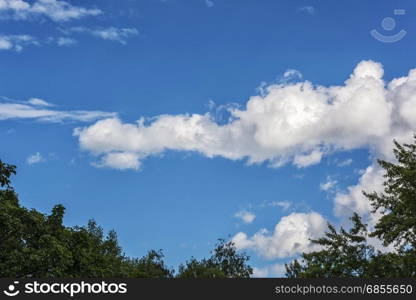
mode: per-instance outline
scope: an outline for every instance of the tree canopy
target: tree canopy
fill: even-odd
[[[300,261],[296,260],[286,266],[286,277],[293,277],[416,277],[416,135],[413,143],[402,145],[395,141],[394,155],[397,161],[391,162],[383,160],[378,160],[379,165],[385,170],[384,192],[380,193],[362,191],[373,207],[372,213],[381,213],[381,217],[377,221],[372,232],[368,232],[368,226],[362,223],[361,218],[355,213],[351,218],[353,225],[349,232],[341,228],[338,232],[330,223],[325,236],[312,242],[321,246],[322,250],[303,254]],[[385,246],[394,245],[394,252],[385,252],[375,251],[374,247],[369,244],[369,238],[376,238]]]
[[[131,258],[126,256],[118,242],[115,230],[104,234],[103,230],[94,220],[90,220],[87,225],[70,227],[63,225],[65,209],[62,205],[55,205],[50,214],[45,214],[33,209],[27,209],[20,204],[17,194],[11,184],[11,176],[16,174],[16,167],[0,161],[0,277],[93,277],[178,278],[249,278],[254,270],[248,265],[249,257],[244,253],[239,253],[232,242],[220,239],[208,258],[200,259],[192,258],[179,266],[178,272],[167,266],[162,250],[151,250],[142,258]],[[374,227],[370,229],[355,212],[350,218],[352,225],[350,229],[339,228],[328,223],[328,229],[324,236],[311,241],[320,246],[320,250],[303,254],[300,258],[286,265],[286,276],[291,278],[369,277],[416,277],[416,135],[414,143],[402,145],[395,141],[394,155],[397,159],[393,162],[378,160],[379,165],[385,170],[384,192],[362,191],[373,207],[372,212],[381,215]],[[395,247],[393,252],[381,252],[375,249],[372,243],[375,239],[385,246]]]
[[[248,278],[253,273],[253,269],[247,265],[249,258],[245,253],[237,253],[236,249],[233,242],[227,242],[221,238],[212,253],[212,256],[208,259],[203,259],[199,261],[194,258],[184,264],[180,265],[178,277],[181,278]]]
[[[16,167],[5,163],[0,160],[0,277],[89,277],[102,278],[106,277],[165,278],[174,278],[174,270],[165,264],[163,250],[151,250],[144,256],[140,258],[132,258],[125,256],[118,242],[117,235],[114,230],[104,234],[103,230],[94,220],[90,220],[86,226],[66,227],[63,222],[65,209],[62,205],[55,205],[50,214],[44,214],[34,209],[30,210],[20,205],[18,196],[11,185],[11,176],[16,173]],[[178,277],[183,278],[222,278],[249,277],[252,273],[252,269],[247,265],[248,257],[243,253],[237,253],[234,244],[220,240],[209,259],[198,261],[192,259],[185,266],[181,267]]]

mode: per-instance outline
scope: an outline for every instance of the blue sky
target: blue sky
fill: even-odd
[[[338,225],[345,223],[351,211],[358,211],[373,225],[366,200],[361,197],[361,189],[380,189],[382,174],[375,163],[374,157],[391,158],[391,139],[408,141],[416,125],[416,72],[408,73],[415,67],[416,5],[413,1],[355,1],[149,0],[73,0],[0,0],[0,144],[0,158],[19,167],[14,183],[23,205],[48,212],[54,204],[61,203],[67,208],[66,225],[80,225],[92,217],[107,230],[115,229],[128,256],[142,256],[150,249],[164,249],[169,264],[175,266],[189,258],[207,256],[217,238],[233,238],[238,246],[250,254],[258,276],[281,275],[282,264],[313,248],[306,239],[323,233],[326,220]],[[403,39],[393,43],[376,40],[369,32],[374,29],[387,36],[406,30]],[[396,22],[394,30],[384,28],[393,18]],[[405,14],[395,14],[394,9],[405,9]]]

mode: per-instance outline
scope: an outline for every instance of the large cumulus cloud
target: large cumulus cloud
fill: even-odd
[[[277,167],[289,162],[301,167],[319,163],[322,157],[329,152],[367,147],[384,156],[391,155],[391,140],[396,137],[407,140],[411,137],[412,130],[416,125],[416,70],[411,70],[408,76],[392,80],[389,84],[383,81],[383,68],[381,64],[371,61],[362,61],[356,67],[353,72],[343,85],[325,87],[306,82],[275,84],[267,86],[261,94],[251,97],[243,108],[230,108],[231,119],[227,124],[218,124],[210,113],[202,114],[160,115],[147,122],[143,118],[135,123],[124,123],[118,117],[101,120],[90,126],[76,129],[74,135],[78,137],[81,148],[99,157],[100,161],[97,165],[121,169],[138,169],[142,161],[147,157],[167,150],[194,151],[209,157],[219,156],[234,160],[246,159],[248,163],[260,163],[266,161],[272,166]]]

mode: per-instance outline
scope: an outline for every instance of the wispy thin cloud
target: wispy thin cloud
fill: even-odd
[[[351,159],[347,159],[342,161],[337,164],[338,167],[343,167],[351,165],[353,162],[354,161],[350,158]]]
[[[333,191],[336,186],[338,182],[337,181],[332,179],[331,177],[327,177],[326,181],[320,184],[320,190],[327,192],[332,191]]]
[[[270,201],[272,202],[267,202],[262,204],[262,207],[280,207],[283,211],[287,211],[292,205],[292,202],[288,201]]]
[[[54,105],[41,99],[36,98],[32,98],[27,101],[10,101],[9,99],[5,101],[0,99],[0,120],[17,119],[32,119],[38,121],[58,123],[69,121],[88,122],[95,121],[99,119],[115,117],[118,114],[109,112],[84,110],[63,110],[51,109]]]
[[[122,44],[126,44],[128,39],[139,34],[139,31],[135,28],[118,28],[114,27],[104,28],[89,28],[81,26],[76,27],[72,27],[67,29],[60,29],[65,34],[81,33],[90,35],[105,40],[115,41]]]
[[[298,9],[301,11],[309,14],[314,14],[316,10],[315,11],[315,7],[310,5],[305,5],[307,6],[302,6]]]
[[[66,37],[60,37],[56,39],[56,44],[59,46],[69,46],[77,44],[77,41],[75,39]]]
[[[211,0],[205,0],[205,5],[209,8],[210,8],[214,7],[215,3]]]

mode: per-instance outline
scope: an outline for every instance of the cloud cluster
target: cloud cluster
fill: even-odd
[[[132,159],[142,160],[149,156],[170,150],[198,152],[208,157],[220,156],[233,160],[246,159],[249,164],[267,162],[272,167],[277,167],[290,162],[299,167],[305,167],[319,163],[324,155],[332,152],[367,147],[385,156],[391,156],[391,142],[393,138],[409,139],[416,124],[416,70],[411,70],[408,76],[396,79],[387,84],[382,80],[383,70],[381,64],[371,61],[361,61],[344,85],[336,86],[316,86],[309,82],[287,83],[272,84],[264,88],[266,92],[250,98],[244,109],[229,107],[230,121],[224,124],[218,124],[210,113],[203,114],[163,115],[147,120],[143,118],[135,123],[124,123],[118,118],[101,120],[90,126],[76,129],[74,135],[78,137],[81,148],[101,157],[100,165],[105,165],[110,161],[109,167],[115,166],[113,156],[127,155]],[[133,167],[135,170],[140,164],[139,160],[136,164],[121,164],[116,167],[120,169]]]
[[[70,121],[89,122],[104,118],[115,117],[116,113],[111,113],[99,111],[92,111],[78,110],[68,111],[52,109],[54,105],[38,98],[32,98],[25,102],[19,102],[7,100],[8,101],[0,101],[0,120],[15,119],[31,119],[46,122],[60,123],[66,121]]]
[[[255,251],[266,259],[274,259],[286,257],[291,257],[300,253],[313,251],[318,249],[317,246],[311,243],[310,239],[320,237],[325,232],[327,223],[321,215],[315,212],[309,213],[293,213],[282,218],[277,224],[273,232],[269,233],[267,229],[262,229],[256,233],[252,237],[248,237],[246,233],[240,232],[235,235],[231,240],[235,243],[237,250],[250,249]]]
[[[64,22],[81,18],[87,16],[96,16],[104,13],[96,8],[87,8],[73,5],[69,2],[61,0],[37,0],[32,2],[21,0],[0,0],[0,19],[29,20],[47,17],[53,21],[58,22]],[[19,35],[0,35],[0,50],[13,50],[20,52],[24,47],[29,45],[54,44],[61,46],[68,46],[76,44],[76,40],[67,36],[57,37],[53,36],[43,39],[38,38],[28,35],[21,34]],[[92,28],[81,26],[67,28],[66,29],[60,28],[61,33],[68,35],[76,33],[81,33],[85,34],[106,40],[118,42],[122,44],[126,44],[128,38],[138,35],[139,31],[135,28],[119,28],[115,27],[101,28]]]
[[[0,35],[0,51],[3,50],[12,50],[18,52],[22,51],[24,47],[30,46],[32,45],[39,46],[39,44],[38,40],[34,37],[30,35],[22,34],[18,35]]]
[[[73,5],[68,2],[60,0],[37,0],[32,2],[21,0],[0,0],[0,17],[5,18],[10,18],[18,20],[25,20],[42,17],[46,17],[56,22],[68,21],[74,19],[78,19],[87,16],[96,16],[102,13],[102,11],[96,8],[87,8]]]
[[[392,140],[396,139],[400,142],[409,142],[416,127],[416,70],[412,70],[405,76],[386,83],[383,79],[384,71],[381,64],[371,61],[362,61],[355,68],[353,72],[343,85],[327,86],[314,85],[308,81],[292,83],[285,81],[262,87],[260,95],[251,97],[243,108],[233,106],[228,108],[231,120],[219,124],[210,113],[203,114],[163,115],[150,119],[141,119],[135,123],[124,123],[118,118],[104,119],[86,127],[76,129],[74,135],[78,137],[81,148],[99,157],[99,166],[121,169],[139,169],[142,162],[146,157],[169,150],[198,152],[208,157],[220,156],[233,160],[246,159],[248,164],[267,162],[272,167],[278,167],[290,162],[300,168],[319,163],[324,156],[332,152],[364,148],[369,148],[373,155],[388,159],[392,158]],[[323,217],[316,213],[293,213],[281,219],[271,234],[264,228],[250,237],[241,231],[232,238],[239,249],[251,249],[268,259],[288,257],[315,249],[308,239],[321,236],[327,227]],[[383,180],[382,171],[374,164],[364,172],[358,184],[350,187],[345,191],[334,191],[334,214],[345,221],[354,210],[370,220],[370,226],[375,223],[378,216],[370,216],[370,204],[360,191],[381,190]],[[321,184],[321,189],[328,191],[333,189],[336,183],[333,179]],[[350,159],[337,164],[341,167],[353,163]],[[286,76],[291,77],[298,73],[291,71]]]
[[[322,236],[327,229],[325,219],[319,214],[315,212],[309,214],[297,213],[293,213],[282,218],[277,224],[273,233],[269,233],[267,229],[262,229],[249,238],[246,233],[242,232],[237,233],[232,239],[235,243],[238,249],[250,249],[266,259],[274,259],[292,257],[303,252],[309,252],[318,250],[317,246],[310,243],[310,239],[315,239]],[[364,196],[363,191],[370,192],[383,192],[384,170],[374,163],[362,172],[359,182],[355,185],[350,186],[344,191],[337,191],[334,196],[334,213],[339,219],[342,226],[349,226],[349,219],[355,211],[363,218],[364,223],[368,224],[370,230],[373,230],[375,225],[381,216],[381,212],[371,213],[372,208],[368,198]],[[393,246],[384,247],[378,238],[368,238],[369,244],[375,247],[376,250],[383,251],[394,251]],[[260,277],[265,277],[273,274],[273,266],[256,269],[255,276]],[[337,182],[328,177],[327,181],[320,186],[323,191],[332,191]]]

